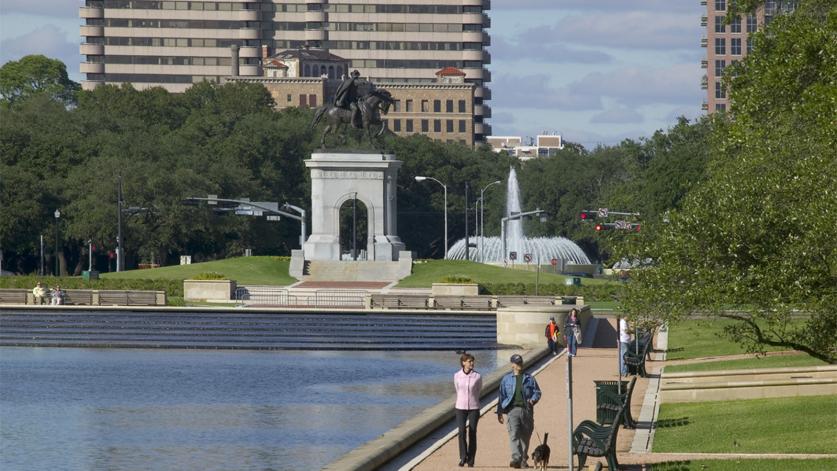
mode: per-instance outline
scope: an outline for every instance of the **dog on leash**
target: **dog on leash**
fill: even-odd
[[[532,454],[534,464],[534,468],[537,470],[545,471],[548,465],[551,451],[549,446],[547,445],[548,433],[545,433],[543,439],[542,443],[535,448]]]

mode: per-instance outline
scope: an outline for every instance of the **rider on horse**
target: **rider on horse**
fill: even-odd
[[[351,123],[354,128],[360,129],[362,126],[360,118],[360,111],[357,104],[358,96],[357,90],[360,73],[356,70],[351,72],[350,77],[346,78],[338,87],[335,93],[335,97],[334,106],[347,110],[351,112]]]

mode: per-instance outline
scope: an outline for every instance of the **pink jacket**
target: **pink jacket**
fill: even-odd
[[[461,369],[454,375],[454,384],[456,392],[456,399],[455,408],[461,410],[471,410],[480,409],[480,395],[482,384],[481,375],[473,369],[469,374],[465,374]]]

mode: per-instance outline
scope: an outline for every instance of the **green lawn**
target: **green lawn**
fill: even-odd
[[[834,436],[837,425],[837,395],[710,402],[661,404],[653,448],[654,452],[688,453],[693,452],[722,453],[837,453],[837,441]]]
[[[176,265],[151,269],[131,270],[118,273],[108,273],[102,274],[102,278],[125,279],[188,279],[201,273],[212,272],[220,273],[230,279],[236,280],[238,284],[254,284],[287,285],[298,281],[289,275],[289,260],[285,257],[260,256],[240,257],[186,265]]]
[[[669,332],[667,360],[676,360],[715,356],[720,356],[746,353],[743,347],[722,335],[724,326],[731,325],[735,321],[724,319],[714,319],[712,320],[687,320],[671,326]],[[783,350],[782,348],[767,348],[766,351],[776,351]]]
[[[411,275],[400,282],[398,287],[409,288],[429,288],[433,282],[441,282],[445,276],[456,276],[467,277],[478,283],[535,283],[537,276],[536,272],[506,268],[467,261],[445,260],[420,260],[413,264],[413,271]],[[541,271],[540,276],[540,284],[565,284],[566,276]],[[587,278],[582,278],[582,285],[598,285],[612,283],[606,280]]]
[[[794,470],[817,471],[832,471],[837,469],[837,459],[800,460],[739,459],[741,460],[694,460],[653,464],[650,469],[654,471],[781,471]]]
[[[813,366],[824,366],[829,364],[803,353],[791,355],[769,356],[765,357],[718,361],[711,361],[691,364],[668,366],[665,369],[665,373],[714,371],[738,369],[775,368]]]

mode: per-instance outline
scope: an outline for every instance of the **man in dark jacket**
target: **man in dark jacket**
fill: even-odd
[[[504,376],[501,381],[497,410],[498,420],[501,424],[506,423],[510,439],[511,455],[510,468],[528,468],[528,452],[530,439],[534,429],[533,407],[541,398],[541,391],[534,377],[523,371],[523,358],[518,354],[513,354],[510,359],[512,371]],[[504,421],[504,413],[507,417]]]
[[[357,104],[358,94],[357,96],[358,80],[361,74],[356,70],[351,72],[350,77],[346,78],[338,87],[335,93],[335,98],[334,105],[339,108],[345,109],[351,111],[351,121],[353,127],[360,128],[359,111]]]

